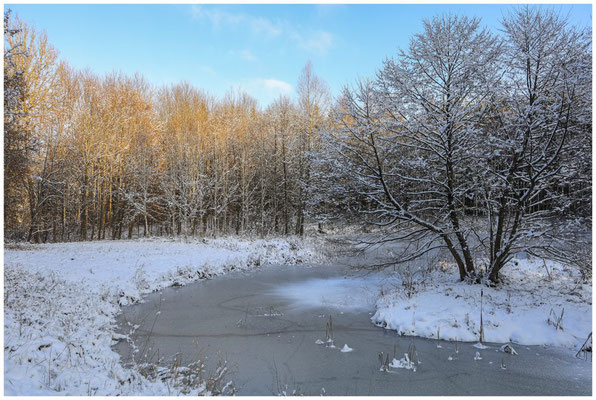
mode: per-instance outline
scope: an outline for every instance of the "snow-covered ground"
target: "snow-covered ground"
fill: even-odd
[[[289,240],[242,240],[238,239],[184,240],[149,239],[130,241],[111,241],[20,246],[5,249],[5,326],[4,335],[5,395],[64,395],[207,394],[209,388],[194,386],[192,391],[172,379],[148,379],[136,369],[125,369],[111,346],[122,337],[115,333],[115,318],[121,306],[140,301],[144,294],[172,285],[180,285],[237,270],[248,270],[264,264],[291,264],[321,261],[321,256],[313,241]],[[341,313],[375,311],[372,322],[402,334],[447,340],[478,342],[480,326],[481,292],[484,341],[502,343],[512,342],[527,345],[551,345],[578,349],[592,330],[592,283],[582,283],[578,272],[557,263],[533,259],[516,259],[502,270],[503,285],[495,288],[458,282],[454,266],[445,265],[413,278],[414,288],[406,291],[402,284],[405,275],[388,271],[361,276],[357,273],[325,279],[313,279],[282,285],[272,291],[292,299],[298,307],[336,307]]]
[[[5,298],[4,341],[5,395],[120,395],[149,394],[172,395],[181,393],[182,388],[173,386],[177,382],[150,381],[135,370],[122,367],[118,355],[110,347],[119,337],[115,332],[115,318],[121,306],[139,301],[142,295],[172,285],[180,285],[237,270],[256,268],[264,264],[290,264],[315,261],[319,256],[312,243],[297,239],[281,240],[241,240],[237,239],[183,240],[150,239],[133,241],[110,241],[37,245],[23,245],[21,249],[5,249]],[[190,394],[205,393],[208,389],[196,386]]]
[[[579,272],[554,262],[546,262],[546,267],[541,259],[515,259],[502,270],[503,285],[496,288],[490,288],[483,285],[471,285],[457,281],[456,267],[446,265],[430,274],[424,282],[418,282],[411,297],[406,296],[404,288],[399,286],[379,297],[376,312],[371,319],[375,323],[404,335],[436,338],[438,333],[442,340],[479,341],[482,290],[482,313],[484,333],[484,341],[502,343],[512,342],[525,345],[550,345],[579,349],[592,330],[592,292],[591,283],[582,283]]]

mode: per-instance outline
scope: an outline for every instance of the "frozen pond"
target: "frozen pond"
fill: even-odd
[[[460,343],[456,354],[454,343],[432,340],[399,336],[394,332],[374,326],[370,319],[380,287],[392,285],[384,276],[377,274],[364,275],[345,267],[270,266],[249,274],[234,274],[177,288],[170,288],[147,297],[145,303],[124,308],[119,320],[119,326],[140,325],[131,337],[140,351],[171,359],[177,353],[181,353],[183,364],[206,358],[208,368],[224,357],[232,368],[229,376],[240,395],[276,395],[284,391],[289,394],[325,395],[591,395],[591,361],[575,359],[573,350],[515,345],[518,356],[498,352],[499,344],[488,344],[488,348],[479,350],[470,343]],[[398,360],[403,357],[410,345],[414,345],[420,362],[416,371],[390,368],[389,372],[380,371],[379,352],[389,353],[391,362],[395,347]],[[333,337],[336,349],[316,344],[317,339],[325,340],[326,325],[331,314],[333,322]],[[124,341],[115,346],[126,364],[131,360],[131,346]],[[345,343],[354,351],[340,352]],[[477,351],[482,359],[474,360]]]

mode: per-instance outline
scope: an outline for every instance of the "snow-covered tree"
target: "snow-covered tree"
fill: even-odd
[[[411,244],[392,262],[408,262],[437,249],[445,249],[459,268],[460,279],[498,281],[498,272],[518,250],[531,247],[531,238],[538,233],[537,228],[550,223],[545,217],[565,207],[569,199],[564,194],[565,175],[571,172],[567,150],[573,148],[581,158],[590,158],[585,147],[569,141],[572,135],[585,136],[585,128],[592,125],[589,115],[591,73],[588,35],[569,30],[559,17],[526,7],[504,22],[506,37],[500,38],[480,28],[480,20],[448,15],[424,22],[424,32],[414,36],[407,51],[402,51],[397,59],[386,60],[376,79],[360,81],[355,88],[346,88],[337,107],[336,123],[339,128],[329,134],[326,149],[331,156],[323,163],[332,174],[327,193],[337,198],[343,194],[374,222],[393,232],[382,240],[408,240]]]
[[[355,90],[346,89],[338,112],[342,127],[336,136],[340,144],[340,153],[347,166],[344,171],[357,177],[359,197],[364,198],[369,205],[367,213],[375,216],[380,224],[390,228],[394,232],[404,232],[393,236],[394,240],[408,239],[419,243],[415,250],[403,254],[398,261],[409,261],[435,249],[445,247],[459,267],[461,279],[474,274],[474,257],[469,241],[470,230],[464,222],[465,200],[478,183],[471,177],[474,158],[478,150],[481,127],[490,105],[489,99],[498,76],[494,71],[501,55],[501,47],[497,37],[479,28],[479,20],[449,15],[424,22],[424,32],[415,36],[411,41],[408,51],[402,51],[397,60],[387,59],[376,81],[362,81]]]
[[[524,6],[503,20],[506,48],[503,82],[494,95],[494,114],[486,131],[486,148],[482,165],[485,172],[481,177],[485,188],[480,194],[487,220],[489,234],[487,241],[489,280],[497,281],[500,270],[519,249],[541,246],[540,241],[556,231],[563,235],[569,235],[551,227],[566,223],[560,219],[569,215],[579,189],[579,199],[591,203],[591,175],[581,164],[590,164],[591,124],[591,38],[589,33],[570,28],[565,20],[552,12]]]

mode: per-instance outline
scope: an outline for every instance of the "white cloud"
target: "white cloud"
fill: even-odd
[[[334,39],[332,34],[323,30],[315,31],[311,31],[296,27],[287,20],[280,20],[274,21],[264,17],[257,17],[247,14],[230,12],[220,8],[194,5],[191,8],[192,17],[196,19],[206,19],[216,28],[235,26],[246,26],[255,34],[261,34],[271,38],[273,37],[284,36],[295,42],[298,47],[308,51],[320,54],[325,54],[333,45]]]
[[[318,18],[322,18],[327,17],[335,13],[346,6],[345,4],[315,4],[314,8],[315,6],[316,15]]]
[[[312,33],[305,37],[298,35],[295,37],[300,47],[306,50],[320,54],[324,54],[332,47],[333,43],[333,37],[330,33],[323,31],[317,31],[319,32]]]
[[[280,92],[284,94],[288,94],[292,92],[293,90],[293,86],[287,82],[275,79],[263,79],[262,82],[263,84],[268,90]]]
[[[243,50],[240,52],[240,56],[244,59],[250,61],[256,61],[257,59],[257,57],[248,50]]]
[[[209,20],[214,26],[218,27],[223,24],[228,25],[235,25],[243,22],[244,16],[240,14],[234,14],[223,11],[218,9],[208,8],[203,7],[198,5],[191,5],[191,11],[194,19],[201,19],[205,18]]]
[[[260,104],[266,106],[276,100],[281,95],[291,96],[293,94],[294,90],[293,86],[289,83],[275,78],[257,78],[253,79],[244,79],[237,87],[242,91],[243,91],[257,99]]]
[[[244,49],[239,51],[237,50],[230,50],[229,53],[230,55],[243,59],[247,61],[258,61],[258,57],[251,52],[251,51],[247,49]]]
[[[203,73],[208,75],[213,76],[217,75],[216,71],[212,68],[208,66],[199,66],[199,71],[203,72]]]
[[[269,36],[277,36],[284,32],[280,23],[276,23],[264,17],[256,17],[242,13],[233,13],[218,8],[206,7],[195,5],[191,6],[191,12],[194,19],[206,19],[210,21],[212,25],[218,28],[225,26],[233,26],[244,25],[249,27],[253,32],[258,34],[262,33]]]
[[[258,33],[262,32],[270,36],[279,36],[284,31],[279,23],[275,23],[265,18],[259,17],[258,18],[250,17],[250,22],[251,28],[254,32]]]

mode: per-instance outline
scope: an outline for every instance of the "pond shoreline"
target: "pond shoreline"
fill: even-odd
[[[249,273],[232,274],[178,288],[169,288],[146,297],[146,303],[124,308],[123,314],[129,322],[137,318],[151,320],[149,315],[156,312],[156,301],[161,300],[157,321],[151,331],[141,325],[132,338],[145,341],[150,331],[152,345],[165,358],[179,353],[190,363],[200,354],[213,361],[215,353],[224,356],[235,372],[231,375],[239,395],[305,394],[350,395],[430,395],[435,394],[470,395],[591,394],[591,361],[576,360],[572,351],[551,347],[513,345],[519,355],[505,354],[499,350],[502,344],[486,343],[487,349],[479,349],[469,342],[459,342],[456,353],[452,342],[398,335],[393,331],[374,326],[370,319],[375,307],[366,310],[341,307],[341,295],[356,293],[351,281],[344,289],[337,282],[360,278],[345,267],[268,266]],[[300,303],[291,295],[282,296],[284,290],[291,292],[293,284],[306,285],[323,282],[328,279],[329,306],[318,306]],[[390,367],[384,373],[378,359],[380,352],[389,357],[390,365],[398,365],[412,344],[420,362],[416,371]],[[316,344],[317,340],[325,341],[329,314],[333,321],[334,348]],[[122,342],[116,348],[125,361],[130,355]],[[338,351],[345,345],[354,350],[344,353]],[[477,380],[478,384],[463,384],[471,379]],[[513,380],[507,388],[503,386],[504,380]],[[352,277],[344,277],[348,271]]]

